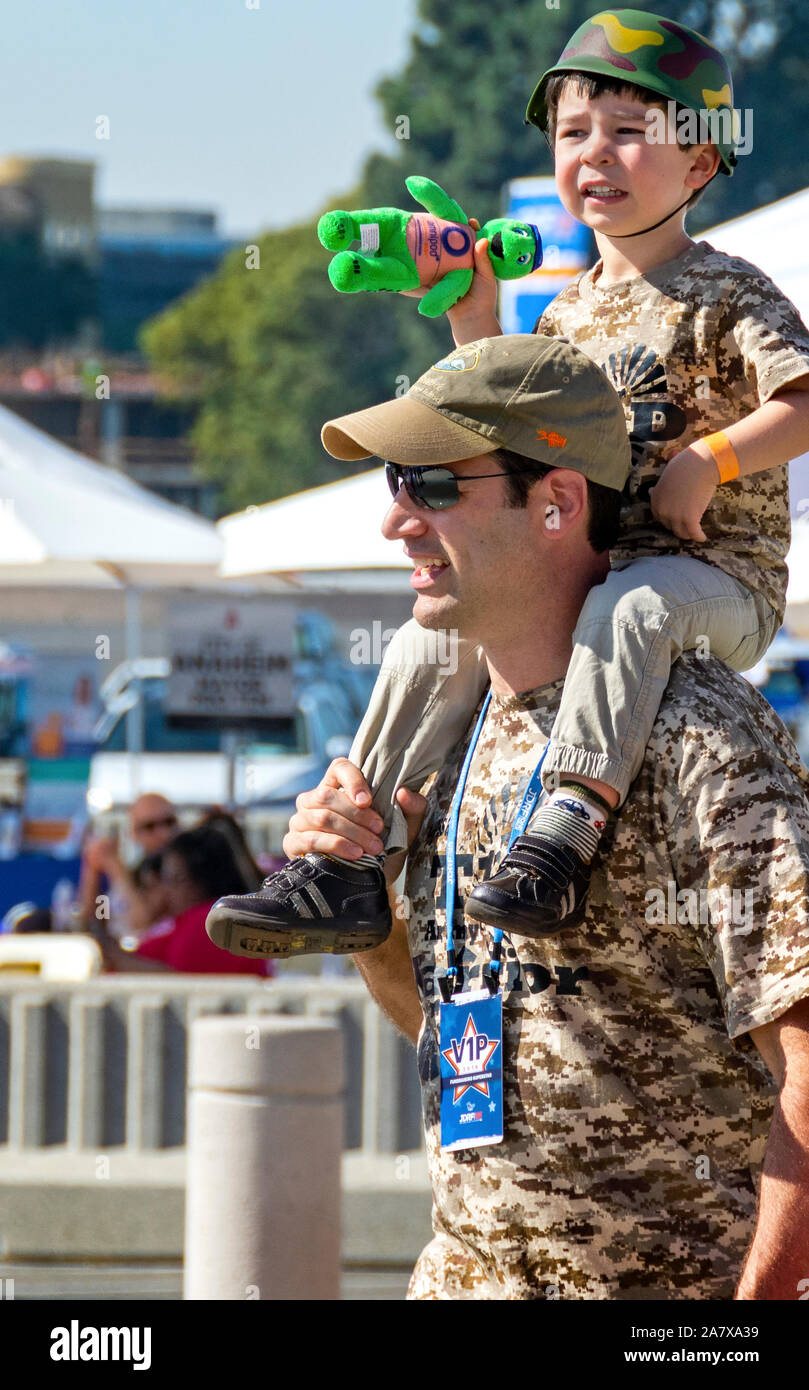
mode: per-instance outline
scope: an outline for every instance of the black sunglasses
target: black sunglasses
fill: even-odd
[[[459,501],[460,495],[458,483],[488,478],[512,476],[503,472],[459,478],[447,468],[438,465],[406,466],[385,461],[386,477],[392,496],[396,497],[402,484],[414,505],[435,510],[450,508]],[[531,472],[531,469],[517,469],[516,472]]]
[[[174,828],[178,823],[177,815],[167,815],[163,817],[141,822],[137,826],[133,827],[133,833],[150,832],[159,828]]]

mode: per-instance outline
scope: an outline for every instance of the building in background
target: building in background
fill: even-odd
[[[216,213],[205,209],[96,208],[94,198],[96,164],[84,160],[9,156],[0,159],[0,403],[72,447],[115,468],[173,502],[212,518],[219,512],[217,487],[195,475],[189,433],[196,413],[192,405],[167,403],[159,399],[157,383],[137,349],[137,334],[144,323],[216,271],[222,259],[236,243],[218,235]],[[96,382],[101,373],[109,378],[109,397],[98,398]]]
[[[41,247],[47,253],[62,257],[76,255],[92,267],[97,259],[94,198],[95,163],[91,161],[56,158],[7,156],[0,159],[0,188],[28,196],[35,208]]]
[[[224,256],[235,243],[218,235],[214,212],[135,208],[99,209],[97,231],[100,262],[99,305],[104,347],[113,351],[131,352],[136,350],[136,335],[142,324],[214,272]]]

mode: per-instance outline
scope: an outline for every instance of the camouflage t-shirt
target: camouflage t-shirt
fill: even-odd
[[[465,746],[435,778],[406,879],[409,944],[426,1019],[418,1049],[436,1236],[418,1260],[408,1296],[418,1299],[731,1299],[754,1228],[757,1187],[776,1088],[747,1030],[771,1021],[809,993],[809,777],[783,724],[756,691],[721,662],[688,654],[675,666],[639,773],[620,815],[601,836],[584,923],[541,941],[504,938],[504,1141],[462,1152],[440,1150],[437,973],[446,970],[444,879],[447,817]],[[524,696],[493,698],[468,777],[458,831],[458,902],[498,864],[531,771],[552,727],[562,681]],[[490,933],[455,910],[455,932],[467,988],[481,988],[480,968],[489,959]]]
[[[788,464],[757,472],[718,487],[701,521],[707,542],[683,542],[653,517],[648,497],[666,462],[696,439],[734,424],[766,402],[775,392],[809,371],[809,334],[794,306],[756,266],[699,242],[673,260],[642,275],[602,289],[599,284],[600,262],[557,296],[538,321],[536,332],[567,337],[605,371],[624,403],[632,449],[632,470],[626,486],[621,535],[612,553],[613,566],[643,555],[684,553],[713,564],[764,596],[783,618],[787,577],[785,558],[790,542]]]

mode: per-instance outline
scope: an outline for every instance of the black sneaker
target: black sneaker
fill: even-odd
[[[215,944],[237,956],[287,957],[317,953],[345,954],[362,952],[378,946],[389,936],[392,920],[382,865],[360,867],[315,852],[287,863],[286,867],[269,876],[255,893],[222,897],[213,905],[206,921],[206,933]]]
[[[560,929],[577,924],[583,919],[590,878],[590,865],[572,850],[537,835],[525,834],[517,838],[494,876],[474,887],[465,905],[465,914],[476,921],[529,937],[541,938],[552,935]]]

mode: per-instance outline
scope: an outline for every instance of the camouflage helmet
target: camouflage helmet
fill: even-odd
[[[544,130],[548,119],[544,93],[550,76],[567,72],[582,72],[625,81],[627,85],[646,88],[693,111],[728,112],[708,127],[720,153],[722,172],[731,176],[735,164],[736,118],[733,109],[732,77],[726,60],[718,49],[697,32],[672,20],[640,10],[623,9],[600,12],[581,24],[567,44],[557,63],[543,74],[529,102],[525,120]]]

